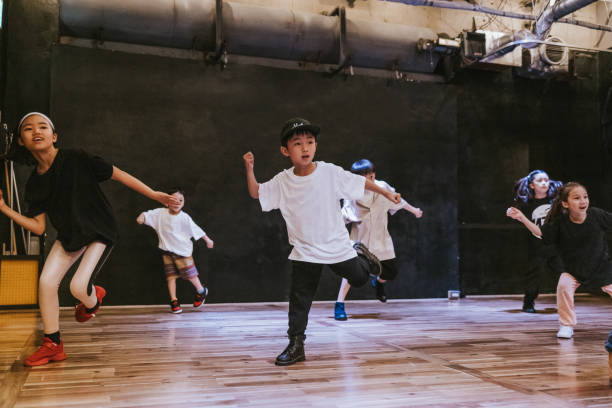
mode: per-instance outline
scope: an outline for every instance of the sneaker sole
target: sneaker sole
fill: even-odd
[[[58,361],[62,361],[66,359],[67,357],[64,351],[63,353],[62,353],[50,358],[46,358],[32,362],[30,362],[24,361],[24,365],[30,367],[44,365],[49,363],[50,362]]]
[[[182,308],[181,310],[175,311],[171,311],[172,314],[178,314],[182,313]]]
[[[358,251],[356,247],[355,249],[356,243],[353,247],[359,255],[359,251],[363,252],[363,256],[365,256],[370,262],[370,260],[376,264],[378,268],[378,274],[370,274],[372,280],[373,279],[377,279],[381,275],[382,271],[382,266],[380,262],[376,256],[372,253],[369,250],[366,246],[360,243],[359,242],[358,248],[359,246],[359,250]]]
[[[299,358],[294,360],[283,362],[275,361],[275,365],[280,366],[287,366],[292,365],[298,362],[305,361],[305,356],[303,356]]]

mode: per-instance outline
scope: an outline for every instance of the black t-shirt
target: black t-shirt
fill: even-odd
[[[542,199],[534,199],[530,200],[526,203],[517,203],[519,208],[527,218],[529,218],[532,222],[541,227],[544,223],[544,221],[551,207],[552,198],[544,198]],[[530,233],[531,236],[529,240],[529,258],[542,257],[542,253],[543,247],[542,240]]]
[[[61,242],[66,251],[74,251],[97,240],[109,245],[113,244],[117,239],[118,235],[116,222],[110,205],[98,184],[111,178],[114,167],[99,157],[89,155],[84,150],[68,149],[60,149],[57,154],[51,167],[43,174],[38,174],[35,168],[26,183],[25,199],[28,208],[27,215],[32,217],[45,212],[58,233],[57,239]]]
[[[571,274],[580,282],[591,287],[601,287],[612,283],[612,264],[610,260],[605,232],[612,228],[612,213],[592,207],[587,210],[587,217],[581,225],[571,221],[568,216],[564,215],[542,226],[543,240],[545,245],[551,245],[555,250],[550,259],[551,268],[558,273],[566,272]]]

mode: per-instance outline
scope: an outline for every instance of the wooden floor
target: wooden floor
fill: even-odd
[[[333,302],[316,303],[311,310],[306,352],[308,361],[285,368],[274,366],[274,358],[286,345],[287,304],[229,304],[205,305],[201,312],[185,305],[183,314],[171,315],[166,307],[105,307],[94,320],[83,324],[75,323],[71,310],[62,310],[61,324],[68,360],[34,368],[23,368],[22,361],[40,342],[38,311],[0,311],[0,406],[9,407],[341,407],[612,407],[612,393],[608,372],[608,357],[603,346],[612,325],[612,303],[609,298],[584,296],[576,297],[579,323],[573,340],[558,340],[555,336],[558,324],[552,295],[539,299],[540,313],[533,315],[519,313],[520,297],[479,297],[450,301],[444,299],[393,301],[384,304],[373,301],[347,302],[348,322],[336,322],[332,317]]]

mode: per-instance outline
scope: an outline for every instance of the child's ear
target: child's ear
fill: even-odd
[[[57,141],[58,137],[57,133],[54,132],[53,135],[53,143],[55,144]]]
[[[281,152],[284,156],[289,157],[290,155],[288,150],[287,147],[283,146],[281,146],[280,149]]]
[[[23,146],[24,146],[24,144],[20,136],[17,139],[18,145]]]
[[[569,208],[569,204],[567,202],[563,201],[561,201],[562,206],[565,208]]]

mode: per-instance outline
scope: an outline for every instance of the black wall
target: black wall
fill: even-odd
[[[527,266],[526,248],[528,235],[525,229],[505,217],[505,210],[511,204],[513,183],[533,169],[545,169],[554,180],[582,182],[589,191],[592,205],[610,209],[609,190],[609,154],[603,149],[600,119],[600,82],[606,76],[600,76],[596,58],[587,75],[567,81],[545,80],[531,80],[513,76],[510,70],[502,73],[480,72],[465,72],[457,78],[458,96],[458,143],[459,149],[458,174],[460,265],[461,285],[465,294],[522,293],[522,272]],[[554,292],[557,276],[548,275],[543,282],[543,291]],[[602,64],[610,66],[605,59]]]
[[[424,209],[426,214],[420,221],[403,211],[392,218],[391,223],[402,278],[388,288],[392,297],[443,297],[448,289],[457,288],[456,171],[456,106],[454,87],[428,84],[389,84],[383,78],[326,78],[320,73],[259,67],[250,65],[233,65],[223,71],[199,62],[61,46],[54,46],[52,56],[51,113],[59,132],[62,147],[84,147],[159,189],[179,184],[186,189],[186,210],[216,242],[215,250],[198,243],[196,257],[205,282],[210,286],[212,302],[285,300],[288,285],[289,251],[284,223],[278,212],[262,213],[258,202],[248,197],[241,155],[250,149],[255,153],[256,175],[263,182],[291,164],[280,153],[279,133],[284,120],[294,116],[305,116],[321,126],[317,158],[349,168],[352,162],[365,156],[376,163],[379,177],[394,185],[411,203]],[[104,187],[114,207],[121,229],[121,239],[99,281],[108,288],[110,304],[162,303],[167,297],[154,231],[135,224],[134,219],[142,211],[159,205],[110,181]],[[340,280],[329,272],[319,288],[318,299],[335,299]],[[356,290],[351,296],[373,298],[372,289]],[[183,293],[192,291],[184,284]]]

